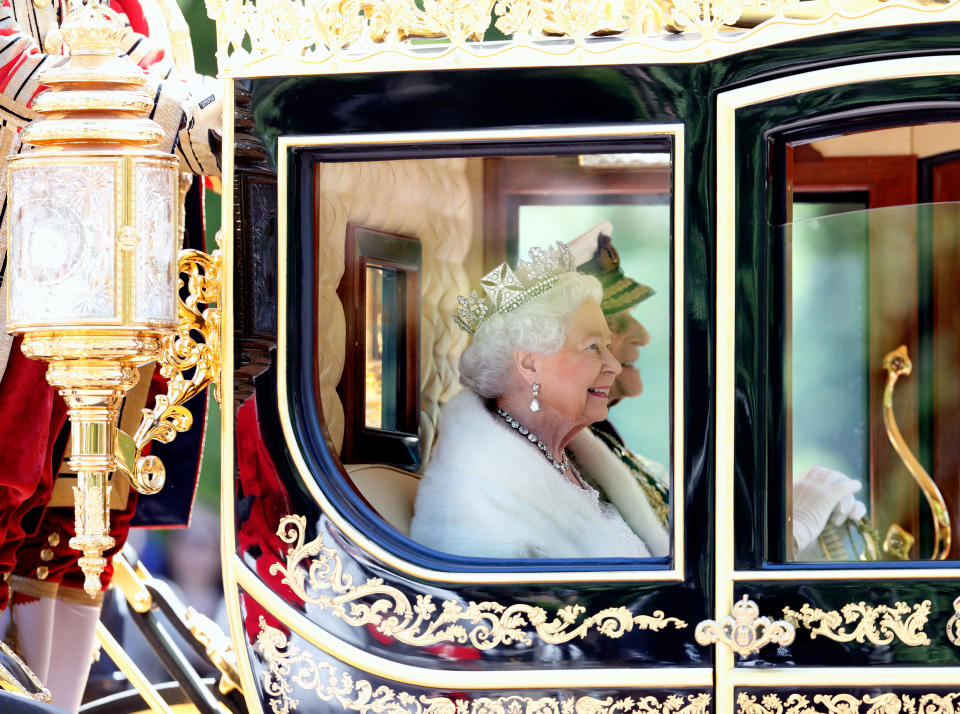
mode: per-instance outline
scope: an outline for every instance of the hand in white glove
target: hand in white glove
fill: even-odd
[[[220,176],[219,160],[214,150],[214,146],[219,146],[222,115],[222,91],[220,82],[214,78],[196,74],[188,83],[190,98],[185,104],[188,116],[188,123],[180,133],[180,142],[179,146],[182,162],[188,170],[194,173],[210,176]]]
[[[848,520],[859,521],[866,513],[866,506],[852,495],[861,489],[861,483],[839,472],[820,466],[815,466],[793,479],[793,531],[796,553],[804,549],[816,539],[830,521],[838,527]]]

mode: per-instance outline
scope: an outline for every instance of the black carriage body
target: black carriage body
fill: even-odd
[[[251,97],[235,132],[265,146],[260,164],[236,159],[234,187],[233,339],[234,409],[243,408],[234,435],[236,557],[231,559],[256,698],[273,711],[369,710],[377,702],[390,711],[636,711],[642,698],[659,711],[777,712],[778,705],[829,711],[846,696],[866,710],[875,700],[906,708],[925,697],[948,703],[959,694],[949,679],[960,670],[960,650],[948,636],[960,579],[953,563],[784,564],[782,458],[785,450],[783,364],[783,258],[777,228],[788,220],[778,142],[900,124],[958,120],[960,73],[900,70],[915,61],[957,68],[960,56],[958,24],[943,21],[823,35],[695,63],[430,70],[236,79],[236,92]],[[387,524],[345,478],[320,405],[319,374],[326,366],[316,327],[329,317],[315,287],[328,256],[317,241],[316,166],[330,163],[465,157],[627,153],[651,147],[651,138],[612,132],[610,127],[682,126],[682,141],[659,140],[684,168],[678,196],[682,260],[674,279],[682,284],[682,379],[673,404],[682,404],[682,501],[672,506],[684,529],[669,558],[659,561],[496,561],[448,556],[420,545]],[[928,603],[920,637],[818,637],[797,621],[795,642],[742,656],[696,642],[697,623],[722,619],[746,595],[773,621],[805,606],[838,612],[847,603],[881,606]],[[279,171],[279,236],[261,226],[276,189],[270,174]],[[567,634],[583,624],[582,635],[550,637],[536,624],[539,615]],[[811,89],[803,81],[818,72],[829,78]],[[856,79],[836,83],[828,77],[852,70]]]

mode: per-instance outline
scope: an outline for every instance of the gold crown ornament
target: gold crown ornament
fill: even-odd
[[[514,271],[505,261],[481,278],[480,285],[485,295],[479,297],[475,289],[469,297],[458,296],[458,301],[461,306],[452,317],[459,326],[471,335],[475,335],[480,326],[495,314],[509,312],[553,287],[561,275],[576,270],[572,253],[565,243],[558,241],[555,246],[545,249],[537,247],[529,249],[529,261],[519,260]]]

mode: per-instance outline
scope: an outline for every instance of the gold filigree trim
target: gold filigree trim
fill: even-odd
[[[0,661],[0,689],[23,695],[35,700],[49,704],[52,703],[52,697],[50,692],[20,656],[4,642],[0,639],[0,651],[8,664],[19,669],[19,674],[25,676],[33,689],[26,687],[21,677],[12,672]]]
[[[960,646],[960,596],[953,601],[954,614],[949,619],[946,625],[946,634],[950,642],[955,646]]]
[[[740,656],[745,657],[757,652],[766,645],[776,643],[782,646],[788,646],[794,641],[795,633],[793,624],[783,621],[771,621],[769,617],[759,615],[759,607],[745,594],[742,599],[733,606],[732,614],[719,622],[709,619],[698,623],[695,632],[695,641],[704,646],[719,643],[729,647]]]
[[[846,604],[838,611],[825,611],[805,603],[799,612],[785,606],[783,610],[785,618],[796,626],[802,626],[810,630],[811,640],[820,635],[839,642],[869,642],[875,645],[887,645],[898,639],[904,644],[910,646],[923,646],[931,644],[924,630],[931,608],[931,600],[926,600],[912,606],[904,602],[898,602],[892,607],[885,605],[870,606],[863,602]],[[853,630],[847,628],[855,623]]]
[[[414,603],[400,590],[384,583],[381,578],[372,578],[354,586],[352,575],[345,573],[338,550],[323,544],[322,533],[310,542],[305,542],[306,518],[292,514],[281,519],[277,534],[289,547],[286,553],[286,562],[271,564],[270,575],[281,574],[282,580],[305,602],[327,611],[348,624],[357,627],[371,625],[379,632],[408,645],[423,646],[446,642],[467,644],[482,650],[515,643],[530,644],[531,629],[544,643],[559,644],[586,637],[592,631],[615,639],[634,629],[658,631],[672,625],[676,629],[686,628],[686,622],[657,610],[651,615],[635,615],[625,607],[607,608],[587,617],[581,617],[587,610],[581,605],[563,606],[551,620],[547,611],[541,607],[518,603],[507,606],[494,602],[470,602],[465,605],[452,599],[437,604],[431,595],[417,595]]]
[[[158,493],[165,481],[165,469],[160,459],[153,455],[143,456],[142,452],[151,441],[170,443],[178,432],[188,431],[192,424],[192,415],[184,404],[212,384],[216,383],[215,394],[219,401],[220,361],[220,309],[209,305],[218,302],[220,294],[221,251],[217,249],[210,254],[195,250],[180,251],[178,288],[187,287],[187,298],[178,297],[179,323],[176,332],[164,339],[162,352],[159,361],[161,374],[168,379],[167,393],[157,395],[154,409],[144,409],[141,423],[133,437],[131,447],[136,450],[124,470],[135,489],[144,494]],[[121,434],[122,444],[126,435]]]
[[[263,686],[273,714],[288,714],[299,706],[301,700],[294,698],[294,687],[308,691],[322,701],[338,703],[344,710],[367,714],[386,712],[409,714],[707,714],[712,695],[704,692],[682,696],[673,694],[661,700],[654,696],[600,699],[588,696],[559,698],[550,696],[536,697],[517,695],[475,698],[417,695],[361,679],[355,680],[348,672],[340,672],[333,664],[315,661],[311,652],[302,650],[295,644],[290,643],[285,633],[267,624],[261,615],[255,648],[266,665],[262,674]]]
[[[386,50],[395,56],[435,65],[448,63],[455,55],[454,65],[501,56],[518,48],[544,57],[570,55],[578,62],[584,60],[582,49],[600,55],[621,52],[625,46],[647,48],[666,57],[700,50],[706,42],[731,47],[763,32],[772,36],[765,44],[838,31],[838,24],[893,9],[902,23],[905,11],[939,12],[957,4],[932,0],[902,0],[896,3],[865,0],[637,0],[418,0],[206,0],[207,15],[217,23],[217,54],[221,69],[230,66],[241,67],[268,58],[286,58],[310,62],[330,62],[332,71],[356,71],[363,60],[374,60]],[[492,23],[497,31],[511,38],[507,41],[483,43]],[[664,39],[672,33],[688,33],[689,41],[682,45]],[[409,40],[437,39],[435,47],[414,46]],[[595,37],[616,36],[617,42],[590,42]],[[573,40],[567,45],[557,45],[555,37]],[[783,28],[779,37],[767,29]]]
[[[845,693],[837,694],[813,694],[813,706],[807,696],[797,693],[790,694],[784,703],[776,693],[762,695],[758,703],[758,696],[741,692],[737,698],[738,714],[918,714],[954,714],[957,706],[954,701],[960,696],[960,691],[942,695],[931,693],[921,695],[919,699],[908,694],[883,693],[875,696],[870,694],[858,696]]]
[[[235,653],[232,642],[222,630],[217,623],[191,607],[187,607],[184,617],[184,621],[191,633],[205,649],[206,654],[211,663],[219,670],[222,676],[218,684],[219,691],[225,695],[234,690],[242,691]]]

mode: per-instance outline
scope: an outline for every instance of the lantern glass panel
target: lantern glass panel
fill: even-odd
[[[137,230],[139,237],[137,245],[136,318],[138,322],[159,322],[172,323],[176,321],[175,281],[176,277],[176,217],[174,201],[176,194],[176,169],[171,166],[140,164],[136,172],[136,202]]]
[[[11,273],[9,301],[9,324],[60,324],[72,322],[112,321],[117,319],[115,266],[116,250],[115,196],[116,178],[114,165],[104,163],[56,167],[37,165],[20,167],[10,173],[11,215],[9,256]]]

